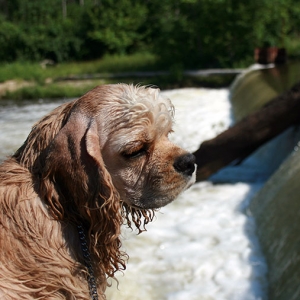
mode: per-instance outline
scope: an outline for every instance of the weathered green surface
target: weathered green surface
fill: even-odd
[[[298,151],[292,154],[281,166],[269,180],[253,200],[249,208],[256,219],[258,236],[269,267],[269,272],[268,276],[269,284],[269,300],[287,300],[300,299],[300,199],[300,186],[299,182],[300,174],[300,152]]]
[[[238,76],[231,89],[231,102],[233,106],[233,114],[236,120],[239,120],[249,114],[259,109],[260,108],[273,98],[282,93],[290,88],[296,83],[300,81],[300,63],[296,62],[292,62],[267,69],[250,70]]]
[[[269,288],[268,299],[273,300],[293,300],[300,299],[300,171],[299,128],[293,128],[288,131],[292,134],[284,134],[280,140],[283,146],[290,145],[292,150],[295,146],[295,150],[292,154],[285,153],[288,157],[273,174],[252,201],[250,205],[250,210],[256,221],[258,237],[269,267],[268,278]],[[289,63],[273,68],[249,71],[239,76],[232,86],[231,93],[233,116],[238,120],[259,109],[275,97],[292,87],[295,83],[300,82],[300,63]],[[268,157],[274,157],[281,151],[279,146],[269,148]],[[262,159],[262,166],[264,162]]]

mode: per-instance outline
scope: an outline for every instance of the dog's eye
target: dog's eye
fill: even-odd
[[[148,147],[146,146],[142,146],[142,147],[130,149],[123,152],[122,155],[126,158],[135,158],[145,155],[147,153]]]

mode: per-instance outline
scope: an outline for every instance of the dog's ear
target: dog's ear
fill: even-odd
[[[86,140],[86,148],[87,152],[94,160],[98,165],[99,166],[104,166],[104,163],[102,158],[100,145],[99,132],[97,124],[95,120],[92,120],[89,125],[89,127],[86,133],[85,142]]]
[[[84,199],[89,202],[90,195],[94,195],[95,191],[101,186],[101,194],[107,199],[112,198],[113,191],[111,179],[109,174],[105,167],[101,153],[99,134],[96,121],[83,114],[77,112],[70,115],[66,123],[58,133],[49,146],[45,154],[44,165],[42,171],[42,176],[43,180],[48,179],[56,185],[56,190],[60,189],[61,194],[66,198],[65,203],[70,196],[79,206],[80,199]],[[57,195],[52,194],[44,196],[53,207],[55,206],[56,211],[64,211],[67,209],[62,207]],[[96,205],[95,203],[90,203],[89,206]],[[45,188],[44,193],[47,194],[47,189]]]
[[[86,162],[87,154],[96,163],[98,167],[103,168],[104,164],[101,153],[101,150],[98,126],[96,120],[78,112],[71,114],[65,125],[61,129],[50,144],[47,150],[46,157],[47,162],[46,163],[50,169],[54,169],[58,170],[63,168],[62,172],[78,172],[79,165]]]
[[[39,160],[40,167],[39,176],[41,179],[39,190],[41,197],[48,203],[52,210],[53,217],[61,219],[65,218],[66,211],[70,209],[68,202],[69,198],[78,203],[75,198],[85,197],[84,192],[86,190],[85,186],[88,179],[82,160],[86,147],[84,142],[83,144],[85,134],[88,128],[89,121],[86,117],[79,113],[72,113],[69,117],[64,125],[58,132],[54,138],[42,154]],[[70,217],[73,214],[69,213]]]

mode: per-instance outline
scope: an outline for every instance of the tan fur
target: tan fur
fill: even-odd
[[[105,299],[106,277],[113,277],[116,271],[124,269],[127,255],[121,251],[120,228],[125,221],[131,227],[132,221],[140,231],[153,218],[155,209],[167,204],[192,183],[193,162],[189,162],[187,175],[184,168],[179,171],[173,166],[176,158],[185,156],[186,152],[171,143],[166,136],[171,130],[174,110],[169,100],[161,97],[158,89],[120,85],[99,86],[75,101],[62,105],[35,124],[23,146],[0,166],[0,242],[1,246],[0,267],[0,299],[90,299],[86,269],[79,241],[77,225],[83,224],[87,231],[89,247],[99,295],[99,299]]]

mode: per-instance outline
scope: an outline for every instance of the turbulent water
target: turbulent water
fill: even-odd
[[[251,183],[216,184],[206,181],[195,185],[180,195],[177,200],[162,209],[158,212],[154,221],[147,226],[148,231],[138,235],[124,227],[123,234],[123,247],[130,257],[126,271],[117,274],[118,284],[112,279],[112,286],[107,289],[107,298],[113,300],[217,300],[243,300],[266,299],[266,265],[255,236],[255,228],[253,219],[245,214],[248,203],[263,183]],[[162,92],[171,99],[176,109],[174,129],[170,139],[190,151],[196,150],[201,142],[213,137],[227,128],[231,121],[231,110],[228,98],[228,89],[181,89]],[[61,103],[28,103],[20,106],[11,101],[0,105],[0,160],[14,151],[22,144],[35,121]]]

